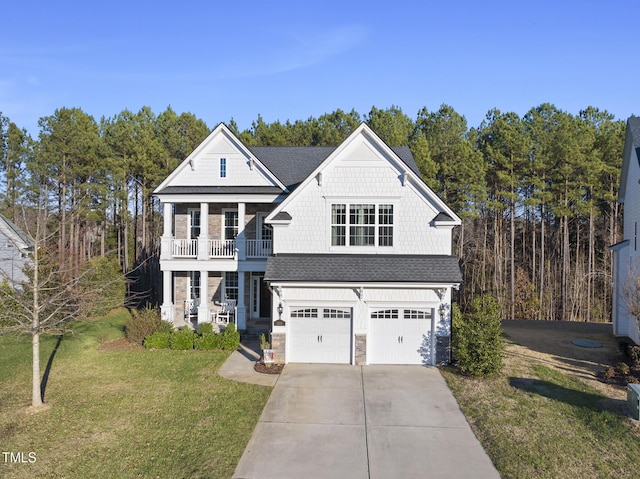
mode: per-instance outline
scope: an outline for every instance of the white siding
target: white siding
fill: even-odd
[[[628,246],[617,252],[618,257],[617,262],[619,269],[616,273],[616,310],[613,314],[615,323],[614,332],[619,335],[626,336],[640,344],[636,321],[628,313],[623,292],[625,285],[630,279],[632,275],[636,276],[640,274],[640,187],[638,183],[640,176],[640,170],[636,150],[632,148],[628,166],[627,184],[624,205],[624,239],[629,241]]]
[[[315,180],[307,184],[304,190],[298,192],[286,209],[293,219],[289,226],[276,231],[275,245],[278,253],[336,253],[451,254],[451,230],[447,228],[436,228],[429,223],[440,211],[410,184],[403,186],[402,173],[397,171],[388,160],[364,144],[364,139],[344,151],[323,170],[321,184]],[[331,203],[369,203],[394,205],[394,234],[393,247],[332,247],[330,225]]]
[[[170,186],[272,186],[276,184],[260,171],[256,163],[251,170],[248,158],[235,148],[224,135],[219,135],[214,138],[192,159],[193,167],[187,162],[170,182]],[[220,178],[220,158],[226,158],[226,169],[227,173],[225,178]]]

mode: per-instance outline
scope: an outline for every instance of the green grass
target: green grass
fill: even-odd
[[[217,371],[231,353],[225,352],[150,350],[122,351],[98,350],[98,342],[122,337],[127,311],[121,310],[100,320],[75,323],[73,334],[66,335],[60,342],[58,337],[43,337],[41,344],[41,363],[43,372],[54,351],[44,399],[51,409],[35,414],[29,414],[31,357],[30,338],[0,337],[0,451],[35,453],[36,463],[7,463],[0,455],[0,478],[137,478],[141,477],[182,478],[230,478],[269,396],[271,388],[234,382],[218,376]]]
[[[443,374],[476,434],[503,478],[549,478],[555,479],[584,477],[595,478],[637,478],[640,470],[640,430],[624,415],[610,411],[612,402],[576,378],[542,365],[509,359],[502,376],[483,380],[462,376],[451,370],[444,370]]]

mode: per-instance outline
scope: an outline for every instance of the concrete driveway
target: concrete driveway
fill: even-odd
[[[497,471],[477,440],[438,370],[420,366],[369,366],[288,364],[280,376],[233,476],[237,479],[284,479],[345,478],[354,479],[425,478],[499,478]]]

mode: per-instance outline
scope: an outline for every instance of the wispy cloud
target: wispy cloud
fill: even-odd
[[[366,40],[369,31],[364,27],[359,25],[350,25],[326,31],[306,31],[281,33],[272,37],[263,45],[257,48],[255,52],[245,52],[241,61],[237,61],[218,72],[221,76],[235,78],[268,75],[298,70],[327,62],[332,58],[355,48]]]

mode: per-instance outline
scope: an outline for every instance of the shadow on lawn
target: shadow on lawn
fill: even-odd
[[[605,397],[601,395],[577,390],[558,385],[548,381],[539,379],[511,377],[508,382],[512,387],[543,396],[553,400],[560,401],[571,406],[590,410],[596,412],[602,412],[605,410],[611,410],[611,407],[622,411],[626,406],[626,402],[622,400],[617,400]],[[608,403],[609,407],[603,407],[604,400]]]
[[[51,370],[53,362],[59,347],[63,339],[63,335],[61,333],[58,337],[56,344],[49,357],[42,379],[40,388],[41,392],[41,398],[44,400],[46,388]]]

